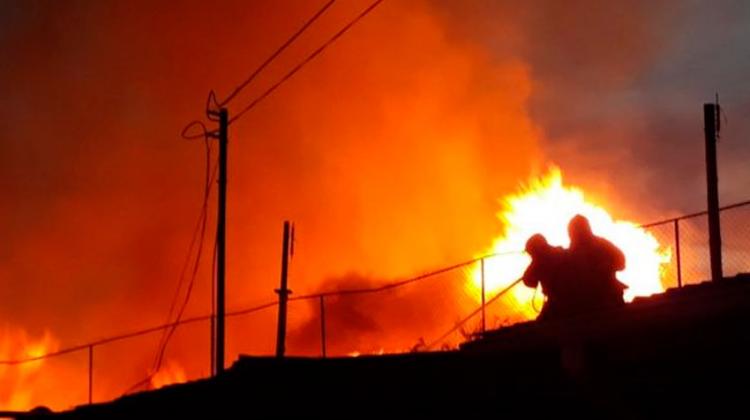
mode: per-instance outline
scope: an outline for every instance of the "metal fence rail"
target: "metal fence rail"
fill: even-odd
[[[289,317],[290,327],[287,347],[289,354],[327,357],[333,355],[354,355],[353,350],[368,353],[422,351],[453,347],[474,333],[528,319],[528,308],[514,307],[514,299],[506,299],[519,284],[517,280],[501,287],[494,293],[487,293],[485,267],[490,261],[501,264],[504,254],[493,254],[469,260],[410,278],[372,287],[351,288],[289,297]],[[693,284],[710,278],[706,211],[642,225],[662,244],[672,249],[672,260],[661,275],[664,288]],[[721,208],[723,263],[725,275],[730,276],[739,272],[750,271],[750,200]],[[0,361],[0,365],[18,365],[75,353],[85,355],[89,403],[94,401],[94,371],[97,351],[103,346],[148,335],[181,325],[210,322],[212,315],[202,315],[84,343],[34,357]],[[227,318],[238,318],[275,307],[279,302],[272,302],[227,312]],[[467,289],[467,277],[479,275],[479,283]]]
[[[685,284],[695,284],[710,278],[710,262],[708,246],[708,225],[707,212],[703,211],[643,225],[659,242],[663,246],[669,246],[672,250],[672,259],[662,278],[665,287],[680,287]],[[750,200],[722,207],[720,211],[724,276],[730,276],[745,271],[750,271]]]

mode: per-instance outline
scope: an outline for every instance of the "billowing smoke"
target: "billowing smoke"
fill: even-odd
[[[607,136],[632,122],[639,114],[620,116],[615,99],[600,107],[599,94],[632,86],[668,44],[668,10],[647,3],[615,7],[587,1],[526,5],[504,2],[387,1],[326,52],[230,129],[228,299],[230,309],[270,301],[278,281],[281,225],[286,218],[296,222],[297,238],[291,288],[298,294],[398,279],[465,259],[488,247],[500,227],[495,216],[498,199],[551,157],[577,182],[595,172],[621,178],[628,199],[639,186],[621,176],[640,152],[626,150],[630,136],[619,135],[615,146]],[[0,48],[8,59],[0,64],[1,111],[0,172],[5,197],[0,202],[0,247],[1,317],[35,337],[49,329],[61,347],[164,322],[202,199],[203,145],[179,139],[180,129],[193,118],[200,118],[208,90],[225,95],[320,6],[318,2],[297,0],[280,5],[275,1],[169,2],[25,2],[0,5]],[[391,310],[369,297],[347,303],[331,301],[330,317],[333,352],[365,345],[374,326],[367,314],[379,313],[382,319],[406,319],[397,346],[408,348],[418,337],[406,329],[436,330],[446,319],[404,315],[406,306]],[[151,363],[158,335],[104,346],[96,356],[96,399],[112,398],[143,377]],[[318,25],[229,106],[234,113],[369,3],[360,0],[337,3]],[[275,313],[271,310],[229,321],[229,361],[241,353],[269,353],[273,350]],[[208,373],[208,325],[193,324],[177,331],[168,352],[191,379]],[[210,312],[210,259],[205,257],[186,316]],[[304,318],[292,326],[292,342],[313,353],[316,340]],[[86,376],[85,354],[57,360]],[[350,326],[365,333],[334,339],[334,329]],[[70,404],[84,402],[86,388],[72,393]],[[623,196],[593,185],[615,203]],[[429,295],[408,294],[398,299],[429,300]],[[31,404],[45,402],[45,395],[34,395]],[[612,156],[598,165],[591,156]],[[211,234],[203,254],[210,255]]]
[[[697,2],[635,1],[620,4],[582,0],[558,2],[552,0],[511,4],[507,2],[472,2],[468,5],[439,1],[441,13],[458,36],[485,47],[497,57],[518,56],[529,66],[534,89],[528,108],[534,122],[544,133],[539,143],[546,159],[558,163],[566,173],[566,178],[609,203],[622,217],[645,221],[702,209],[705,205],[703,158],[702,103],[713,101],[717,92],[728,117],[719,149],[722,203],[729,203],[747,199],[746,182],[750,174],[745,163],[749,153],[744,141],[750,128],[739,116],[750,107],[750,87],[745,78],[750,65],[750,34],[747,23],[750,6],[742,1],[708,5]]]

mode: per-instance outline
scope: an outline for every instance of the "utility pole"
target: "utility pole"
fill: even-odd
[[[219,186],[218,199],[217,231],[216,238],[217,243],[216,282],[216,300],[215,304],[216,310],[215,330],[213,334],[215,341],[212,346],[214,350],[213,359],[214,375],[220,375],[225,369],[225,313],[226,235],[227,168],[228,136],[228,112],[226,108],[221,108],[218,113],[219,123],[218,139],[219,143],[219,168],[218,182]]]
[[[723,279],[720,219],[718,189],[717,160],[716,148],[720,105],[711,103],[704,103],[705,150],[707,186],[709,239],[711,274],[713,282]]]
[[[288,268],[290,251],[291,235],[290,222],[285,220],[283,230],[281,274],[280,284],[280,288],[275,290],[279,297],[277,334],[276,357],[280,358],[284,358],[285,348],[286,324],[287,316],[287,305],[288,295],[292,292],[288,290]]]

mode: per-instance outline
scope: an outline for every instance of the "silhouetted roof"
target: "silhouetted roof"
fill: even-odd
[[[718,324],[711,326],[724,333],[723,323],[732,324],[732,319],[741,319],[747,317],[750,306],[750,274],[740,274],[719,282],[706,282],[672,289],[647,297],[639,297],[621,309],[584,315],[563,320],[540,322],[527,322],[488,332],[461,346],[464,351],[507,351],[511,352],[546,346],[559,346],[562,340],[569,340],[573,338],[591,340],[598,342],[627,339],[656,334],[658,339],[669,337],[673,339],[686,330],[692,335],[698,325],[706,326],[713,322]]]
[[[738,380],[743,382],[750,370],[750,276],[742,275],[719,282],[688,286],[634,301],[621,310],[553,322],[529,322],[485,333],[455,351],[322,359],[300,358],[240,357],[224,375],[116,399],[112,402],[81,407],[60,416],[100,418],[156,416],[216,416],[226,412],[251,416],[370,417],[376,415],[437,414],[457,413],[463,417],[478,417],[482,412],[529,417],[576,416],[647,418],[687,414],[693,417],[703,410],[715,417],[723,410],[745,410],[745,385],[734,385]]]

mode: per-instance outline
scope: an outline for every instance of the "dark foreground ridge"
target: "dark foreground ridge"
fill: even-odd
[[[684,287],[635,301],[622,309],[563,321],[525,323],[487,333],[465,344],[457,351],[328,359],[302,358],[241,357],[221,376],[122,397],[112,402],[79,407],[53,416],[61,418],[212,417],[371,417],[378,415],[457,415],[461,418],[523,416],[519,417],[673,418],[678,415],[715,417],[731,413],[742,418],[748,416],[746,402],[750,397],[750,275],[740,275],[725,280]]]

